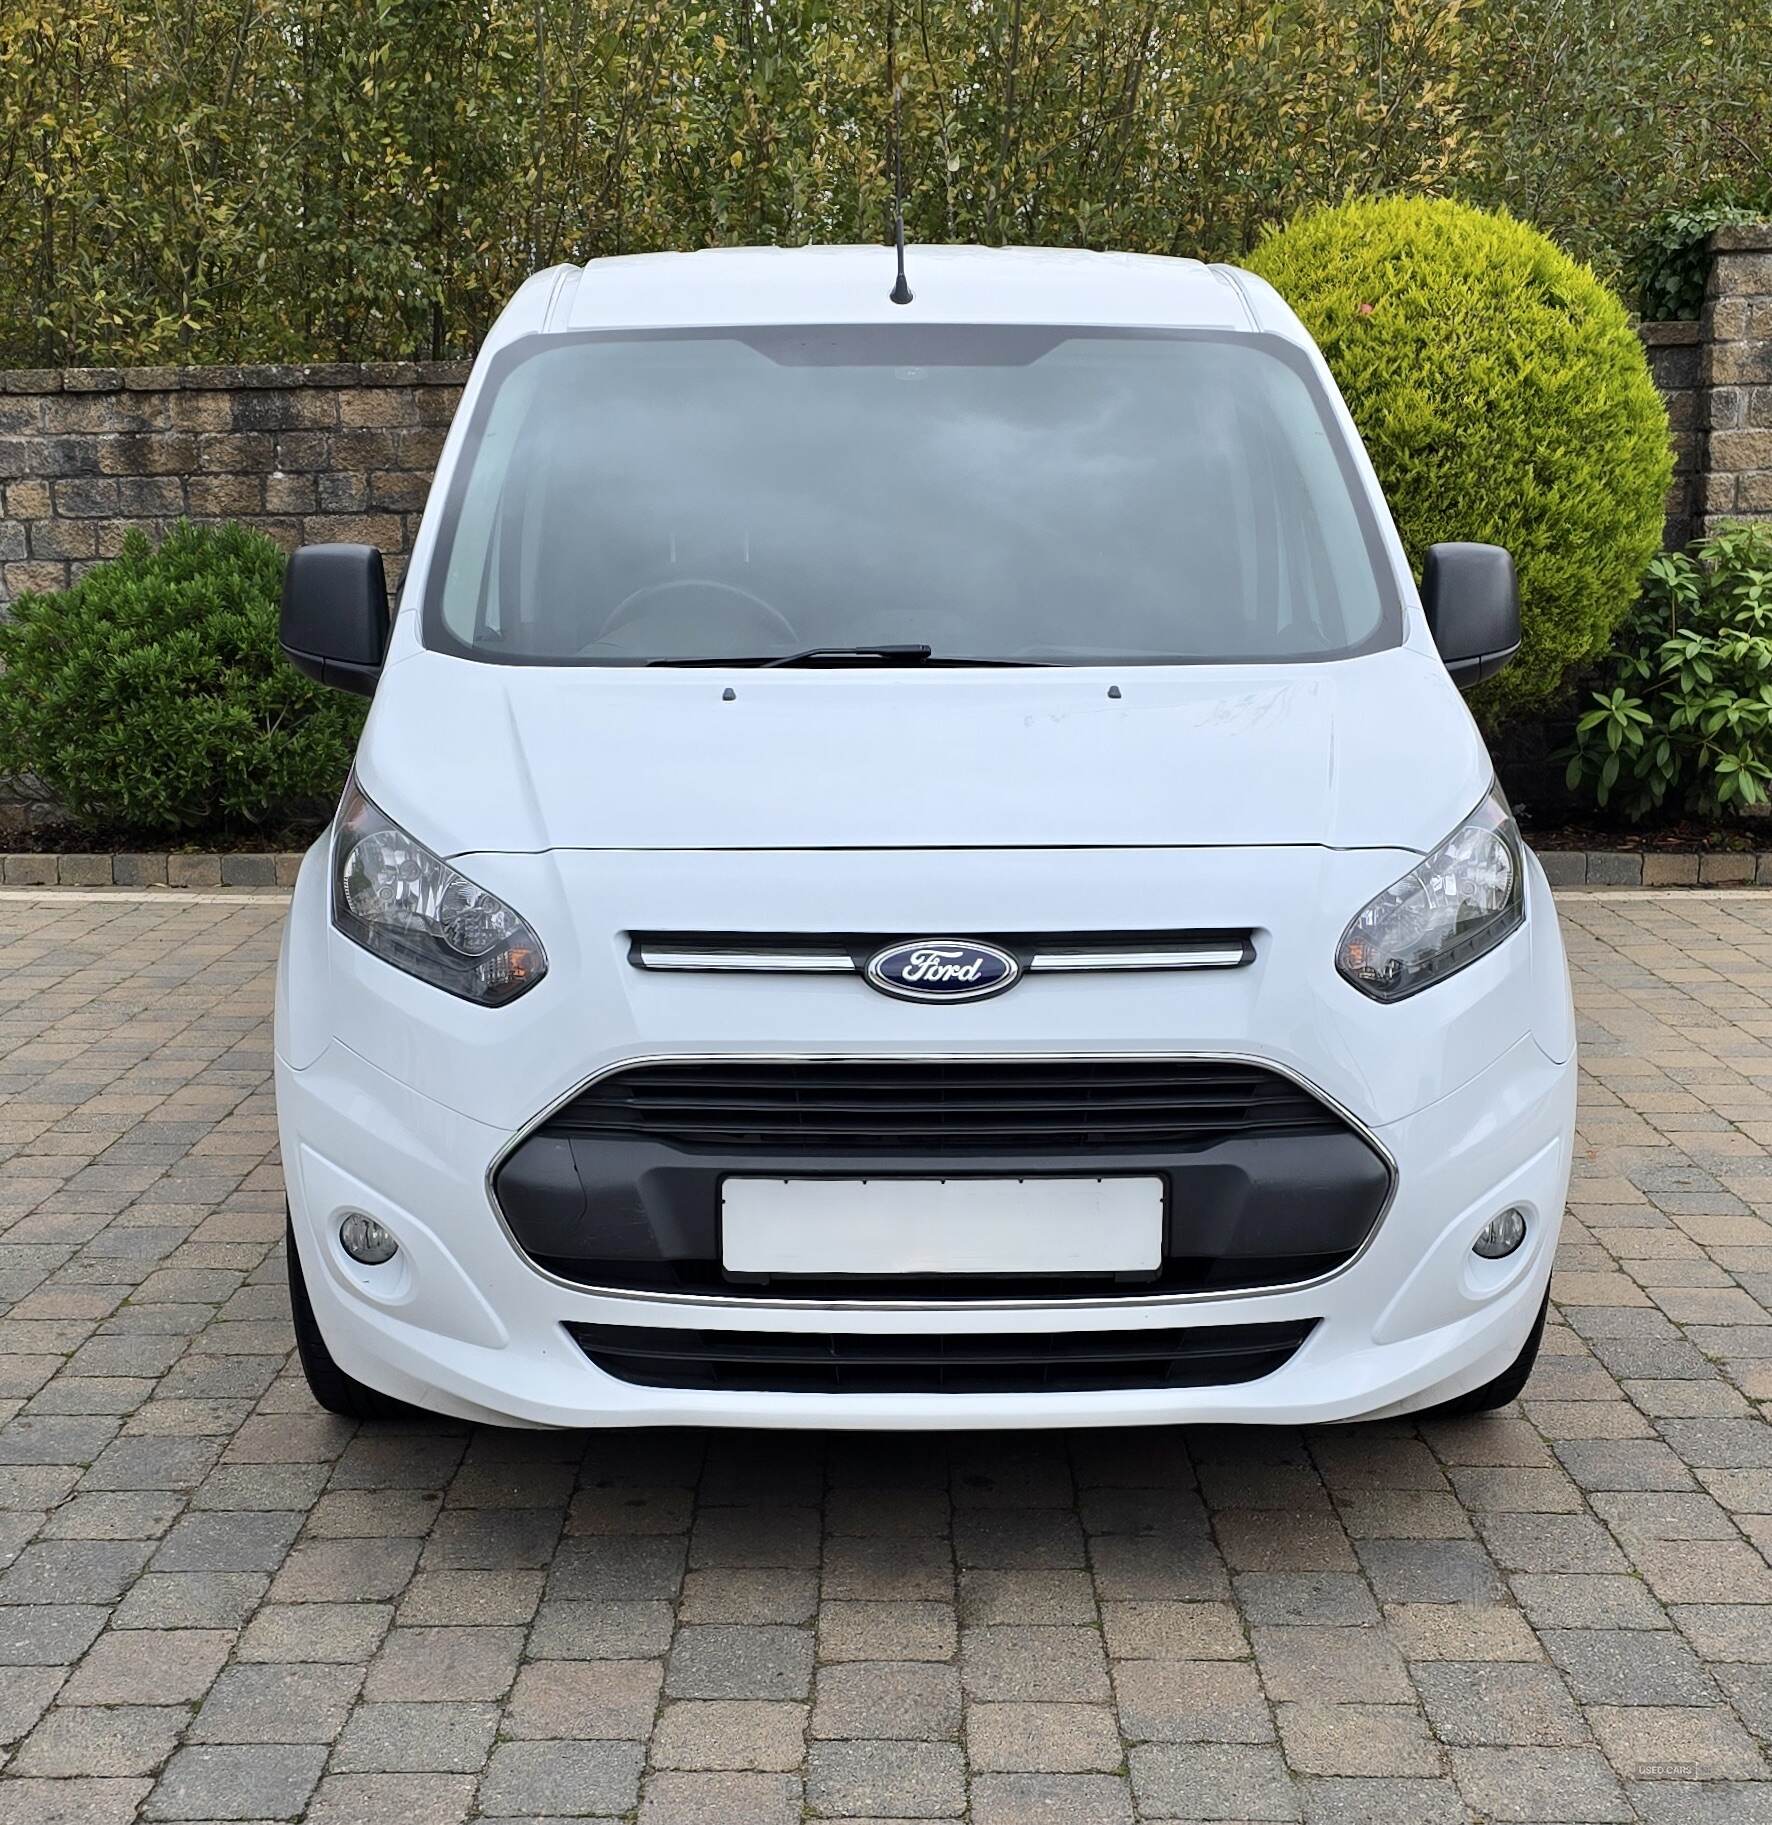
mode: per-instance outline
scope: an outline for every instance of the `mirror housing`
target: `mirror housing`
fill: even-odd
[[[1428,625],[1449,675],[1461,690],[1496,675],[1516,655],[1522,638],[1517,577],[1511,554],[1497,545],[1450,541],[1431,546],[1425,556],[1420,593]]]
[[[290,554],[285,571],[280,614],[279,641],[286,658],[302,672],[324,684],[364,696],[373,696],[388,642],[391,624],[383,558],[378,548],[369,545],[324,543],[300,547]]]

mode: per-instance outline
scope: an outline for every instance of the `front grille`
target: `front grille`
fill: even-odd
[[[593,1364],[611,1376],[634,1385],[707,1391],[900,1393],[1042,1393],[1213,1387],[1248,1383],[1274,1372],[1286,1363],[1315,1328],[1316,1319],[1261,1324],[1073,1333],[899,1334],[760,1332],[571,1324],[565,1326]]]
[[[861,1149],[870,1156],[968,1149],[993,1152],[1192,1147],[1239,1136],[1345,1131],[1343,1120],[1292,1080],[1259,1065],[1207,1060],[1017,1061],[715,1061],[639,1066],[599,1080],[550,1117],[543,1131],[558,1135],[615,1135],[668,1141],[677,1145],[800,1151]]]

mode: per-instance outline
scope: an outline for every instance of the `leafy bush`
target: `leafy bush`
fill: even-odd
[[[1730,808],[1763,805],[1772,794],[1772,526],[1737,526],[1651,562],[1642,598],[1622,628],[1591,707],[1579,720],[1566,774],[1571,790],[1587,784],[1602,808],[1616,802],[1633,821],[1653,812],[1713,814]]]
[[[1599,651],[1637,593],[1644,567],[1660,545],[1671,458],[1665,410],[1622,304],[1586,269],[1522,223],[1441,199],[1358,201],[1307,215],[1265,240],[1248,262],[1285,296],[1321,345],[1369,450],[1413,564],[1432,542],[1461,539],[1493,542],[1511,550],[1520,571],[1524,639],[1519,658],[1472,700],[1487,722],[1548,703],[1571,667]]]
[[[1658,217],[1638,243],[1631,274],[1641,316],[1650,320],[1696,320],[1700,314],[1710,267],[1709,236],[1719,227],[1763,219],[1767,212],[1727,203],[1710,203],[1672,211]]]
[[[0,774],[27,776],[79,822],[156,837],[270,826],[341,789],[361,722],[361,707],[301,676],[279,656],[276,637],[283,555],[268,538],[238,525],[203,530],[181,522],[156,552],[139,533],[130,533],[117,560],[94,568],[64,593],[20,595],[0,632]]]

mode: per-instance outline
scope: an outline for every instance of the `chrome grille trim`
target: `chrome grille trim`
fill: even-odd
[[[845,952],[749,952],[712,949],[702,951],[641,945],[635,947],[634,960],[640,968],[657,971],[744,972],[779,973],[856,973],[856,965]]]
[[[1125,971],[1238,968],[1252,960],[1250,948],[1201,945],[1162,950],[1082,952],[1062,951],[1034,954],[1027,967],[1031,971]]]
[[[742,933],[631,935],[629,961],[639,969],[663,972],[865,974],[866,958],[895,941],[892,934],[847,934],[800,943],[774,935],[751,944]],[[1179,933],[1171,943],[1158,934],[1023,934],[1007,938],[984,936],[1019,955],[1025,972],[1052,973],[1235,969],[1253,962],[1255,951],[1249,932]]]

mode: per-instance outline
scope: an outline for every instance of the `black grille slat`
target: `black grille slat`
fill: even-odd
[[[798,1120],[735,1117],[726,1121],[697,1120],[695,1136],[725,1139],[750,1135],[779,1141],[812,1135],[858,1140],[878,1137],[878,1119],[845,1119],[816,1112]],[[1227,1131],[1224,1121],[1129,1120],[1106,1110],[1097,1117],[1053,1125],[1064,1132],[1083,1134],[1108,1133],[1144,1140],[1215,1137]],[[966,1122],[965,1138],[972,1141],[1032,1141],[1025,1120],[975,1121]],[[945,1135],[953,1124],[946,1122],[915,1123],[909,1118],[899,1118],[899,1130],[907,1136]],[[1301,1115],[1262,1123],[1261,1132],[1293,1131],[1320,1126],[1314,1117]],[[630,1123],[574,1125],[577,1132],[631,1132]],[[681,1125],[648,1126],[647,1133],[668,1135],[685,1133]]]
[[[933,1340],[942,1347],[932,1349],[930,1339],[915,1334],[899,1337],[838,1333],[692,1333],[697,1342],[687,1348],[656,1341],[670,1333],[649,1330],[634,1341],[612,1341],[606,1334],[595,1341],[599,1355],[653,1360],[710,1363],[766,1361],[787,1364],[836,1362],[866,1367],[933,1360],[990,1365],[1014,1365],[1049,1359],[1056,1353],[1049,1349],[1030,1349],[1027,1338],[991,1335]],[[1177,1351],[1168,1343],[1130,1342],[1088,1350],[1091,1363],[1147,1362],[1172,1357]],[[1245,1355],[1248,1344],[1193,1345],[1187,1352],[1190,1361],[1206,1361]]]
[[[1238,1385],[1281,1368],[1314,1329],[1315,1319],[1263,1324],[1098,1332],[923,1334],[756,1332],[568,1324],[567,1329],[594,1364],[617,1379],[644,1386],[760,1392],[825,1391],[890,1393],[1047,1392]]]
[[[593,1084],[550,1118],[545,1128],[560,1134],[620,1134],[706,1145],[756,1144],[793,1150],[861,1140],[877,1151],[991,1146],[1039,1150],[1118,1139],[1130,1146],[1204,1143],[1232,1136],[1338,1130],[1346,1124],[1309,1092],[1266,1067],[1209,1061],[910,1062],[836,1061],[811,1066],[802,1060],[641,1066]]]

